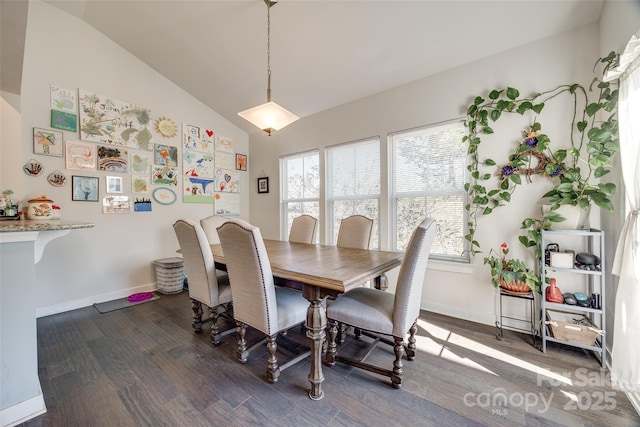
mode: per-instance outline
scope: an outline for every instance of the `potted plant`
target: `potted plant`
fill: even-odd
[[[549,206],[542,219],[526,218],[522,223],[522,228],[528,231],[518,240],[528,248],[540,244],[539,229],[567,219],[557,211],[563,206],[574,206],[585,209],[594,204],[609,211],[614,211],[610,197],[617,191],[614,183],[593,183],[593,179],[599,179],[611,172],[612,158],[618,150],[617,105],[618,90],[616,82],[604,82],[600,76],[617,65],[618,55],[613,51],[606,57],[598,59],[595,66],[602,66],[601,75],[594,78],[589,88],[589,93],[597,92],[597,99],[591,103],[587,90],[580,84],[561,85],[551,90],[521,98],[519,90],[509,87],[503,90],[494,90],[489,93],[487,100],[478,95],[468,108],[465,123],[468,131],[463,140],[468,143],[468,152],[471,158],[468,168],[471,174],[471,182],[464,186],[470,198],[466,208],[469,212],[468,234],[464,237],[470,242],[470,250],[473,255],[480,252],[479,244],[474,238],[478,216],[491,214],[495,209],[509,202],[514,191],[522,182],[523,175],[528,181],[535,173],[551,179],[554,187],[542,196],[547,199]],[[574,108],[570,125],[569,146],[551,150],[552,140],[542,132],[542,126],[538,116],[529,128],[506,164],[498,167],[499,184],[497,188],[487,189],[484,183],[493,177],[492,173],[482,173],[482,167],[492,167],[498,164],[492,159],[480,159],[481,136],[494,133],[489,121],[495,122],[506,113],[523,114],[530,112],[540,115],[546,104],[561,95],[572,95]]]
[[[540,279],[532,268],[530,270],[522,260],[515,258],[507,259],[507,255],[509,251],[508,245],[503,241],[500,250],[500,256],[492,248],[488,257],[484,257],[484,264],[490,266],[491,270],[491,281],[494,287],[499,287],[509,292],[522,293],[527,293],[533,291],[540,293]]]

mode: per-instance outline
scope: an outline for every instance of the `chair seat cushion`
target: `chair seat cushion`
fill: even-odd
[[[391,293],[371,288],[367,288],[360,287],[351,290],[337,297],[335,301],[327,307],[327,318],[366,330],[383,334],[392,335],[393,327],[392,316],[395,296]]]
[[[308,309],[310,303],[303,297],[301,292],[277,286],[275,287],[278,315],[278,323],[277,327],[278,331],[286,329],[305,321]]]

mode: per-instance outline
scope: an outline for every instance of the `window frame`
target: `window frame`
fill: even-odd
[[[290,227],[288,220],[288,207],[289,203],[299,203],[318,202],[318,216],[321,212],[321,192],[319,189],[317,198],[311,198],[307,197],[301,198],[288,198],[288,177],[286,165],[287,161],[315,155],[318,160],[318,187],[320,187],[321,181],[321,173],[320,154],[319,149],[313,149],[302,152],[285,155],[279,158],[280,170],[279,176],[280,180],[279,184],[280,192],[280,236],[281,240],[288,240],[288,234]]]

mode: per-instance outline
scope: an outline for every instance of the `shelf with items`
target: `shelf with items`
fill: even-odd
[[[586,248],[586,252],[581,254],[583,258],[592,258],[600,261],[590,265],[579,264],[573,257],[574,268],[561,267],[549,265],[549,257],[542,254],[540,261],[540,271],[542,287],[542,295],[540,303],[542,328],[540,328],[541,344],[541,351],[546,352],[547,342],[559,343],[593,351],[598,357],[602,367],[606,366],[606,342],[605,281],[604,232],[596,229],[570,230],[550,230],[542,229],[541,234],[541,246],[543,250],[549,246],[558,246],[557,241],[570,240],[573,236],[582,248]],[[586,318],[590,324],[590,332],[599,331],[592,345],[572,341],[554,336],[548,320],[548,312],[555,313],[561,312],[574,314],[582,318]],[[574,289],[578,289],[575,293],[564,292],[575,296],[583,292],[587,297],[586,306],[547,301],[546,293],[551,284],[547,283],[551,276],[555,278],[562,277],[567,279],[567,284],[572,282],[567,278],[572,277]]]

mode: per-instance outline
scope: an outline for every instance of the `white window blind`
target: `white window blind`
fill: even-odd
[[[466,193],[463,186],[467,177],[466,166],[467,162],[466,147],[462,140],[466,132],[462,120],[451,123],[436,125],[394,134],[390,136],[392,156],[392,189],[394,233],[392,247],[398,250],[404,250],[414,229],[427,215],[437,220],[437,232],[432,248],[432,257],[453,260],[465,260],[469,258],[462,255],[466,247],[465,232],[467,221],[467,213],[465,209]]]
[[[319,218],[320,173],[319,166],[319,156],[318,151],[313,151],[289,156],[281,158],[281,192],[282,198],[281,203],[282,215],[281,238],[285,241],[288,237],[290,228],[294,218],[303,214],[307,214]]]
[[[331,243],[335,243],[341,219],[356,214],[364,215],[374,220],[374,228],[370,248],[378,248],[378,233],[380,186],[380,142],[378,138],[364,140],[335,146],[327,148],[327,199],[330,218],[328,222],[329,234],[333,239]]]

